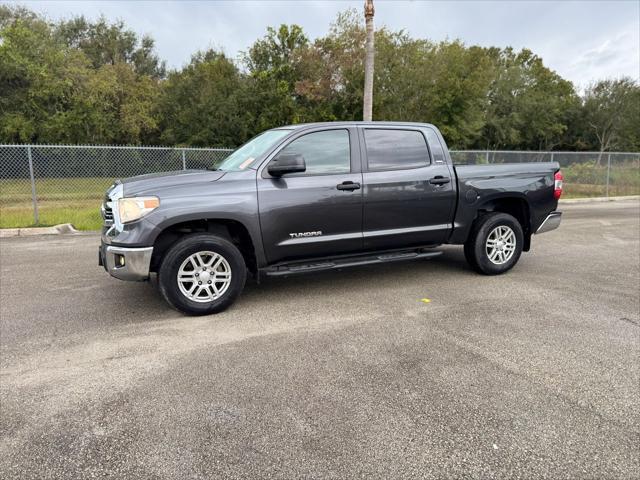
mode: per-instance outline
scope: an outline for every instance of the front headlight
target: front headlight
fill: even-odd
[[[140,219],[158,207],[160,204],[159,198],[151,196],[149,197],[138,197],[120,198],[118,201],[118,212],[121,223],[128,223]]]

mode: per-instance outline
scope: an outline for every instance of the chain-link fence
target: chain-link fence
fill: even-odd
[[[184,169],[213,167],[224,159],[232,150],[226,149],[102,146],[20,145],[0,145],[0,227],[16,227],[41,224],[73,223],[77,228],[90,229],[98,228],[101,222],[98,211],[105,191],[114,179],[149,173]],[[589,197],[640,194],[640,153],[477,151],[451,151],[454,164],[510,163],[556,161],[561,165],[565,179],[565,197]]]
[[[49,225],[69,222],[80,228],[98,228],[100,224],[99,208],[106,190],[115,179],[156,172],[213,167],[225,158],[233,149],[211,149],[189,148],[102,146],[23,145],[0,145],[0,227],[16,227],[37,224]]]

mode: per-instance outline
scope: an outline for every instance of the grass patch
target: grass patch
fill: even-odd
[[[65,223],[70,223],[80,230],[99,230],[102,224],[102,219],[99,211],[99,207],[87,207],[85,203],[81,203],[76,205],[57,206],[47,203],[39,205],[39,216],[40,222],[35,225],[33,211],[30,205],[27,207],[19,206],[7,208],[0,207],[0,228],[10,228],[44,226],[50,226]]]
[[[607,196],[607,173],[609,177],[609,185],[608,192],[609,196],[640,195],[640,166],[637,161],[629,161],[612,167],[608,173],[606,164],[598,165],[593,162],[565,166],[561,168],[564,176],[564,187],[563,198],[569,198],[598,197]]]
[[[29,180],[0,180],[0,228],[9,228],[56,225],[62,223],[70,223],[80,230],[99,230],[102,223],[100,208],[106,190],[112,183],[114,179],[99,177],[86,177],[84,178],[58,178],[40,179],[36,181],[36,187],[40,222],[36,225],[34,221],[31,193],[31,186]]]

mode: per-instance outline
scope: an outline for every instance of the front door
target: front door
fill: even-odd
[[[426,127],[361,127],[361,138],[366,156],[363,168],[364,204],[363,225],[364,249],[388,249],[422,245],[433,245],[443,243],[451,230],[456,196],[455,177],[444,157],[443,149],[434,131]]]
[[[360,171],[357,129],[345,127],[302,132],[290,140],[275,156],[282,153],[299,154],[304,158],[306,166],[305,173],[286,174],[278,178],[269,176],[266,166],[258,176],[258,193],[259,211],[264,247],[268,262],[272,263],[303,258],[337,255],[362,250],[362,175]]]

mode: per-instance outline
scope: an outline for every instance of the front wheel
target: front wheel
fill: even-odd
[[[509,270],[517,263],[522,252],[524,237],[521,225],[515,217],[505,213],[494,212],[484,215],[477,220],[464,247],[465,257],[472,268],[480,273],[491,275],[503,273]]]
[[[208,234],[196,234],[187,236],[171,247],[162,260],[158,276],[160,291],[167,302],[179,311],[191,315],[203,315],[221,312],[230,306],[240,294],[244,286],[246,278],[246,266],[242,255],[235,245],[224,238]]]

